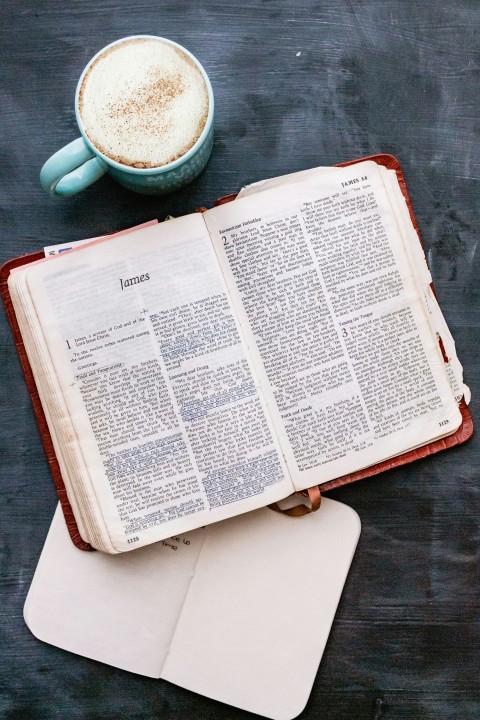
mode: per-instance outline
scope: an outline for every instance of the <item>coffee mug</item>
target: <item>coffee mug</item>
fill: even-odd
[[[106,173],[126,188],[143,194],[162,194],[171,192],[188,184],[203,170],[210,156],[213,143],[214,98],[209,78],[198,60],[186,49],[171,40],[151,35],[137,35],[115,41],[98,52],[87,65],[78,82],[75,97],[75,113],[81,136],[52,155],[41,169],[40,180],[43,188],[52,195],[64,197],[73,195],[91,185]],[[167,153],[158,160],[137,159],[134,147],[130,148],[133,157],[124,159],[124,148],[108,149],[96,139],[85,125],[80,106],[85,89],[84,80],[94,66],[105,65],[106,58],[115,56],[118,51],[124,52],[128,43],[127,52],[139,52],[138,48],[149,41],[159,41],[164,44],[165,53],[170,53],[169,63],[183,63],[180,70],[188,76],[179,75],[176,68],[170,76],[158,75],[155,81],[150,80],[153,91],[139,81],[139,94],[125,100],[118,91],[119,79],[112,76],[112,87],[117,94],[116,109],[108,112],[101,106],[96,120],[99,132],[103,132],[103,126],[122,113],[127,124],[121,131],[127,145],[137,142],[138,148],[148,145],[148,134],[152,123],[161,122],[155,136],[159,138],[161,127],[179,128],[187,122],[187,129],[181,130],[188,134],[188,122],[197,122],[196,117],[189,107],[177,104],[178,118],[170,116],[160,122],[161,109],[169,104],[170,111],[176,96],[179,102],[189,102],[188,92],[179,91],[192,76],[200,89],[195,93],[196,111],[202,95],[205,109],[197,126],[199,135],[190,131],[189,141],[183,137],[173,138],[172,160]],[[123,59],[121,72],[131,65]],[[113,130],[118,145],[118,130]],[[133,126],[134,132],[130,133],[128,122]],[[105,92],[108,100],[110,91],[108,86]],[[147,141],[142,135],[142,126],[147,136]],[[106,71],[116,73],[114,66]],[[156,68],[149,68],[150,76]],[[162,156],[162,147],[157,152]],[[174,140],[179,145],[175,149]]]

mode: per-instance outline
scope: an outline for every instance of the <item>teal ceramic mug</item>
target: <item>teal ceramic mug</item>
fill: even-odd
[[[105,47],[95,55],[85,68],[78,82],[75,98],[75,113],[81,136],[52,155],[41,169],[40,178],[42,187],[52,195],[63,197],[71,196],[91,185],[106,173],[115,179],[118,183],[131,190],[145,194],[165,194],[181,188],[191,182],[204,168],[210,156],[213,143],[214,98],[209,78],[198,60],[187,50],[173,41],[151,35],[141,35],[121,39]],[[200,72],[204,80],[208,96],[208,105],[205,123],[198,138],[183,154],[164,164],[152,167],[137,167],[118,161],[99,148],[87,133],[79,108],[80,98],[83,80],[92,66],[100,57],[113,50],[121,43],[134,43],[140,40],[158,40],[165,43],[188,59]],[[134,102],[128,110],[133,113],[136,107]]]

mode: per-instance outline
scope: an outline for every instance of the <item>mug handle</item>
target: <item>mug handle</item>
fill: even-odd
[[[53,196],[68,197],[86,188],[98,180],[106,171],[106,165],[87,146],[84,140],[80,137],[62,148],[49,158],[43,166],[40,173],[40,181],[43,188]]]

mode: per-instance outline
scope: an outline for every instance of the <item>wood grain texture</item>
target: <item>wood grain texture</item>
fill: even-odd
[[[391,0],[271,0],[236,3],[200,0],[195,2],[59,0],[4,0],[0,8],[1,45],[0,124],[0,262],[51,243],[102,234],[156,217],[183,214],[257,179],[380,152],[396,154],[404,170],[440,301],[456,341],[473,394],[472,414],[479,418],[480,255],[477,250],[480,167],[479,122],[480,4],[475,0],[438,0],[434,3]],[[479,435],[465,445],[330,494],[358,510],[364,529],[320,669],[302,720],[476,720],[480,715],[479,658]],[[36,642],[22,621],[22,606],[57,501],[6,320],[2,313],[0,333],[1,384],[0,603],[0,719],[5,720],[154,720],[246,720],[253,716],[159,681],[137,677]],[[183,44],[199,57],[210,75],[216,99],[216,137],[213,155],[205,172],[189,187],[163,199],[135,196],[106,178],[70,201],[51,200],[40,190],[39,168],[51,153],[77,136],[72,101],[77,78],[90,57],[110,41],[136,32],[163,35]]]

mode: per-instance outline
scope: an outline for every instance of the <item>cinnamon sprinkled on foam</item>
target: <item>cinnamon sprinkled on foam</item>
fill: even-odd
[[[134,167],[145,168],[159,167],[175,160],[185,154],[195,143],[203,131],[208,113],[208,91],[202,74],[193,61],[176,47],[157,39],[135,38],[111,47],[92,64],[83,80],[79,95],[79,109],[85,131],[90,140],[103,154],[120,163]]]

